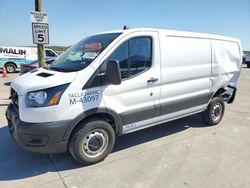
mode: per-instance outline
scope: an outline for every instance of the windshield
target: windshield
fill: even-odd
[[[85,68],[103,51],[114,39],[118,37],[121,33],[110,33],[108,34],[101,34],[88,37],[82,40],[65,51],[59,58],[54,61],[51,67],[51,70],[54,70],[64,72],[70,72],[77,71],[81,70]]]

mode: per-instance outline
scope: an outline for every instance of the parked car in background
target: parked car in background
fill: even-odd
[[[242,63],[244,63],[246,58],[246,54],[243,53],[242,58]]]
[[[36,61],[32,61],[28,63],[24,63],[20,65],[21,69],[19,72],[20,75],[24,74],[33,70],[39,67],[38,60],[34,60]],[[54,62],[55,58],[48,58],[45,60],[45,64],[47,68],[48,67]]]
[[[0,46],[0,69],[3,69],[4,66],[5,68],[8,73],[12,73],[16,72],[16,69],[19,69],[21,64],[24,63],[28,63],[37,59],[37,48],[33,47],[29,47],[5,46]],[[55,58],[59,55],[57,53],[50,49],[46,48],[45,49],[46,58]]]
[[[59,56],[65,52],[63,51],[55,51],[57,54]]]
[[[250,55],[245,55],[244,58],[243,62],[244,61],[243,63],[245,63],[249,69],[250,67]]]

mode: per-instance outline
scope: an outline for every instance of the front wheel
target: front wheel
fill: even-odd
[[[16,72],[16,66],[12,63],[7,63],[5,66],[5,68],[7,72],[8,73],[12,73]]]
[[[214,97],[211,101],[207,108],[202,114],[202,116],[205,122],[209,125],[215,125],[219,123],[222,119],[224,114],[225,108],[224,102],[223,102],[221,98],[217,97]]]
[[[80,124],[79,126],[72,134],[69,145],[69,150],[73,158],[79,163],[84,165],[96,163],[101,161],[105,159],[112,150],[115,142],[115,134],[114,130],[110,124],[104,121],[100,120],[91,119],[87,121]]]

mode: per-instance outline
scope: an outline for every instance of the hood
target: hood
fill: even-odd
[[[69,72],[69,73],[53,71],[40,68],[35,70],[18,77],[13,81],[12,80],[11,86],[18,94],[19,95],[24,95],[28,92],[52,87],[68,83],[71,83],[77,76],[77,72]]]

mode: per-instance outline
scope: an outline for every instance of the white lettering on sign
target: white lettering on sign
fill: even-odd
[[[33,39],[33,43],[36,44],[49,44],[49,37],[48,35],[49,31],[48,24],[44,23],[32,23]]]
[[[31,16],[31,22],[34,23],[48,23],[48,14],[44,12],[33,11],[32,10],[30,14]]]

